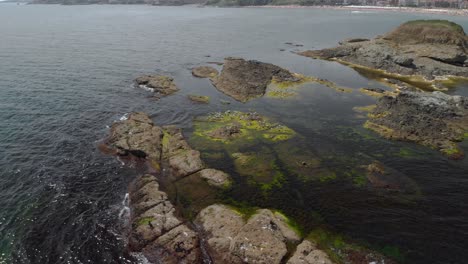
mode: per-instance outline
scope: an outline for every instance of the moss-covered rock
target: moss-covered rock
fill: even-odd
[[[214,86],[219,90],[229,96],[241,102],[245,102],[251,99],[260,97],[264,95],[268,85],[274,82],[283,85],[297,85],[304,82],[304,76],[296,74],[273,64],[239,58],[234,58],[230,57],[225,59],[224,65],[220,75],[211,79]]]
[[[455,143],[461,140],[468,129],[468,98],[459,96],[452,96],[439,92],[428,93],[420,92],[402,92],[396,96],[385,96],[379,99],[377,106],[373,111],[369,113],[369,119],[363,126],[374,131],[384,137],[389,139],[410,141],[434,148],[440,151],[453,159],[458,159],[463,158],[463,150]]]
[[[248,177],[247,182],[254,185],[258,185],[262,190],[267,191],[271,190],[274,187],[280,187],[285,179],[285,176],[278,166],[273,152],[267,148],[263,148],[262,150],[256,152],[246,153],[233,153],[232,156],[236,171],[242,176]]]
[[[135,82],[140,86],[157,94],[157,96],[166,96],[174,93],[178,91],[179,89],[175,83],[173,78],[168,76],[158,75],[144,75],[135,79]]]
[[[193,95],[188,95],[189,100],[191,100],[193,102],[197,103],[208,104],[210,102],[210,98],[209,96]]]
[[[310,241],[316,245],[316,247],[324,251],[334,263],[349,263],[353,264],[370,263],[383,263],[394,264],[398,263],[394,259],[387,257],[382,254],[354,242],[340,235],[323,228],[316,228],[310,232],[306,239],[306,240]]]
[[[461,26],[445,20],[419,20],[405,23],[388,33],[370,40],[366,40],[355,42],[343,42],[337,47],[318,50],[311,50],[298,53],[305,56],[317,59],[323,59],[335,61],[351,67],[365,76],[390,84],[389,79],[430,91],[439,89],[444,86],[444,79],[458,80],[468,78],[467,59],[467,49],[468,45],[467,38]]]
[[[215,113],[195,120],[194,125],[195,129],[194,134],[197,137],[203,138],[210,141],[219,141],[228,144],[237,144],[241,141],[262,140],[272,142],[287,140],[294,137],[296,134],[293,130],[283,125],[274,122],[265,117],[253,112],[225,111],[227,112]]]

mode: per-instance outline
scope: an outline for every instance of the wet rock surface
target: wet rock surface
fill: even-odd
[[[131,227],[129,237],[129,248],[133,251],[143,252],[144,256],[152,263],[202,263],[202,253],[200,247],[200,236],[187,223],[178,216],[176,207],[171,202],[167,193],[161,189],[160,180],[171,183],[186,177],[195,177],[200,180],[204,180],[219,188],[226,188],[231,180],[229,175],[217,170],[206,169],[198,151],[191,149],[183,137],[181,129],[174,126],[159,127],[155,125],[149,116],[144,113],[130,113],[126,119],[116,122],[112,125],[109,138],[104,143],[112,153],[122,156],[139,154],[138,158],[149,161],[151,165],[156,172],[156,176],[148,174],[139,177],[133,184],[130,189]]]
[[[238,101],[245,102],[253,98],[260,97],[264,95],[267,87],[272,81],[274,79],[280,82],[300,82],[301,78],[287,70],[273,64],[250,60],[245,60],[241,58],[234,58],[230,57],[225,59],[224,65],[220,75],[214,78],[211,78],[213,85],[219,90],[227,95],[232,97]]]
[[[231,181],[230,176],[226,173],[222,171],[214,169],[205,169],[199,172],[201,178],[205,179],[211,186],[219,187],[224,188],[228,187],[231,185]]]
[[[158,163],[161,158],[161,153],[160,151],[162,142],[163,132],[161,128],[154,125],[153,121],[144,113],[138,112],[129,114],[125,120],[112,124],[110,131],[110,135],[105,142],[105,145],[116,154],[120,156],[127,156],[132,155],[147,159]]]
[[[337,60],[346,64],[357,65],[404,75],[421,75],[431,80],[436,76],[444,76],[448,75],[468,77],[468,68],[465,64],[466,58],[467,38],[462,27],[452,22],[440,20],[419,20],[405,23],[389,33],[371,40],[361,39],[357,41],[343,41],[340,46],[319,50],[312,50],[299,53],[301,55],[318,59]]]
[[[173,78],[168,76],[156,75],[144,75],[135,79],[136,84],[145,88],[155,93],[159,96],[166,96],[174,93],[178,91],[179,89],[174,82]]]
[[[243,215],[228,207],[223,205],[212,205],[201,211],[196,220],[202,231],[206,235],[206,239],[208,250],[212,258],[215,263],[280,263],[287,253],[287,242],[298,242],[300,238],[286,223],[286,219],[281,215],[265,209],[259,210],[247,220],[244,219]]]
[[[375,131],[384,137],[391,139],[410,141],[437,149],[454,159],[458,159],[463,157],[463,151],[457,146],[456,142],[463,140],[468,130],[468,98],[460,96],[452,96],[439,92],[428,93],[420,92],[402,92],[395,96],[384,96],[380,98],[375,109],[369,115],[370,119],[365,124],[366,127]]]
[[[169,200],[167,194],[159,189],[159,185],[155,176],[149,175],[144,175],[136,181],[131,192],[130,205],[132,209],[132,227],[129,240],[129,246],[131,250],[137,251],[141,251],[150,262],[155,263],[202,263],[202,253],[200,247],[198,234],[180,220],[175,215],[175,209]]]
[[[295,252],[292,257],[288,260],[287,264],[331,264],[333,263],[325,252],[317,248],[316,243],[308,240],[304,240],[301,244],[298,245]]]
[[[211,99],[207,96],[195,95],[188,95],[188,98],[193,102],[197,103],[208,104],[210,100]]]
[[[192,75],[199,78],[212,78],[216,77],[219,73],[215,68],[207,66],[200,66],[193,69],[192,70]]]

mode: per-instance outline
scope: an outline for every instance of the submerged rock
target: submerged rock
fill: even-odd
[[[188,95],[188,98],[193,102],[207,104],[209,103],[210,99],[208,96],[192,95]]]
[[[256,138],[260,138],[269,141],[282,141],[287,140],[295,136],[295,132],[291,129],[283,125],[271,121],[267,118],[253,112],[249,112],[229,111],[214,113],[208,116],[199,118],[195,120],[195,130],[194,135],[216,141],[221,141],[227,143],[236,141]]]
[[[139,86],[143,86],[148,89],[156,93],[160,96],[166,96],[174,93],[178,91],[179,89],[174,82],[173,78],[167,76],[157,75],[144,75],[135,79],[135,81]]]
[[[463,151],[457,146],[456,142],[463,140],[468,130],[468,98],[460,96],[452,96],[439,92],[428,93],[420,92],[402,92],[395,96],[384,96],[379,99],[377,106],[369,115],[370,119],[366,122],[365,127],[370,129],[389,139],[411,141],[437,149],[454,159],[458,159],[463,157]]]
[[[218,72],[215,68],[207,66],[198,66],[200,67],[193,68],[192,71],[192,75],[199,78],[212,78],[216,77],[219,73]]]
[[[216,204],[208,207],[201,211],[197,217],[196,222],[206,236],[207,249],[214,263],[280,263],[287,254],[287,243],[296,243],[301,239],[293,229],[288,226],[286,218],[280,214],[265,209],[256,211],[248,220],[240,213],[224,205],[220,205]]]
[[[245,102],[253,98],[260,97],[264,95],[268,85],[274,80],[281,82],[300,82],[303,78],[303,76],[289,72],[289,71],[273,64],[250,60],[245,60],[241,58],[234,58],[230,57],[225,59],[224,65],[221,74],[215,78],[211,78],[213,84],[217,89],[239,101]]]
[[[465,64],[467,56],[468,39],[462,27],[454,23],[443,20],[418,20],[405,23],[389,33],[371,40],[359,39],[359,41],[343,41],[340,46],[321,50],[304,51],[298,54],[305,56],[319,59],[336,60],[347,65],[372,69],[380,69],[392,74],[387,77],[417,85],[429,82],[423,79],[413,80],[397,75],[418,75],[431,80],[438,76],[453,76],[468,77],[468,68]]]
[[[232,183],[230,176],[226,173],[222,171],[214,169],[205,169],[199,172],[201,178],[207,180],[208,184],[212,186],[224,188],[229,188]]]
[[[384,264],[396,264],[397,262],[375,251],[358,244],[338,234],[319,227],[313,230],[302,243],[297,248],[295,253],[288,264],[303,263],[338,263],[361,264],[365,263]],[[317,251],[317,247],[326,251]],[[398,248],[394,248],[397,252]]]

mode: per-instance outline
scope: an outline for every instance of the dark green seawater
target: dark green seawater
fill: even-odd
[[[193,117],[215,111],[223,111],[228,109],[257,111],[291,127],[305,138],[301,146],[326,159],[327,166],[345,170],[368,160],[379,160],[403,175],[418,187],[418,194],[403,198],[393,193],[380,193],[339,180],[322,183],[303,184],[291,178],[280,191],[267,199],[246,189],[235,190],[230,194],[236,199],[286,211],[296,216],[300,222],[302,215],[318,214],[331,230],[359,241],[364,241],[376,248],[397,247],[407,263],[466,263],[468,259],[468,160],[451,161],[434,151],[409,143],[385,141],[360,127],[365,120],[357,118],[351,107],[372,104],[374,99],[358,93],[339,93],[319,85],[308,85],[301,88],[299,98],[285,101],[263,98],[244,104],[238,103],[218,92],[205,80],[191,78],[190,69],[209,61],[220,61],[229,55],[270,62],[300,73],[321,77],[355,89],[365,86],[382,87],[378,83],[361,76],[353,70],[332,62],[317,61],[295,55],[291,51],[332,46],[342,39],[353,37],[371,37],[385,32],[407,20],[448,17],[432,15],[293,9],[231,9],[179,7],[121,6],[57,6],[0,4],[0,263],[42,264],[51,263],[141,263],[138,259],[124,252],[125,218],[119,217],[125,209],[124,198],[129,184],[139,173],[137,169],[123,165],[113,157],[106,156],[97,150],[97,143],[106,136],[109,125],[131,111],[148,111],[158,124],[175,124],[185,128],[189,135]],[[172,75],[181,89],[179,93],[158,101],[153,100],[148,93],[133,86],[132,80],[140,74],[153,72]],[[187,101],[186,94],[200,94],[212,96],[210,105],[197,105]],[[451,93],[468,95],[468,86],[461,85]],[[454,17],[450,19],[468,28],[468,18]],[[221,162],[212,166],[230,170],[231,164]],[[285,42],[302,43],[304,47],[289,47]],[[229,100],[231,105],[221,104],[220,99]]]

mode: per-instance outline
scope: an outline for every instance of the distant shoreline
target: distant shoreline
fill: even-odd
[[[468,9],[456,9],[434,8],[435,9],[427,8],[403,7],[377,6],[311,6],[289,5],[285,5],[281,6],[277,5],[266,5],[262,6],[246,6],[252,8],[288,8],[295,9],[293,8],[303,9],[327,9],[338,10],[361,11],[377,11],[396,12],[411,13],[434,14],[438,14],[458,16],[468,16]]]
[[[319,9],[340,10],[344,10],[362,12],[374,11],[410,13],[433,14],[437,14],[455,16],[468,16],[468,9],[435,8],[427,8],[405,7],[381,6],[329,6],[325,5],[321,6],[313,6],[291,5],[265,5],[243,6],[222,6],[198,4],[188,4],[184,5],[150,5],[148,6],[188,6],[207,7],[230,8],[267,8],[290,9]],[[60,3],[37,3],[24,1],[6,0],[0,0],[0,3],[9,3],[32,4],[53,4],[64,5]],[[67,4],[70,5],[149,5],[142,3],[126,4],[117,3],[115,4],[103,3],[88,3],[78,4]]]

